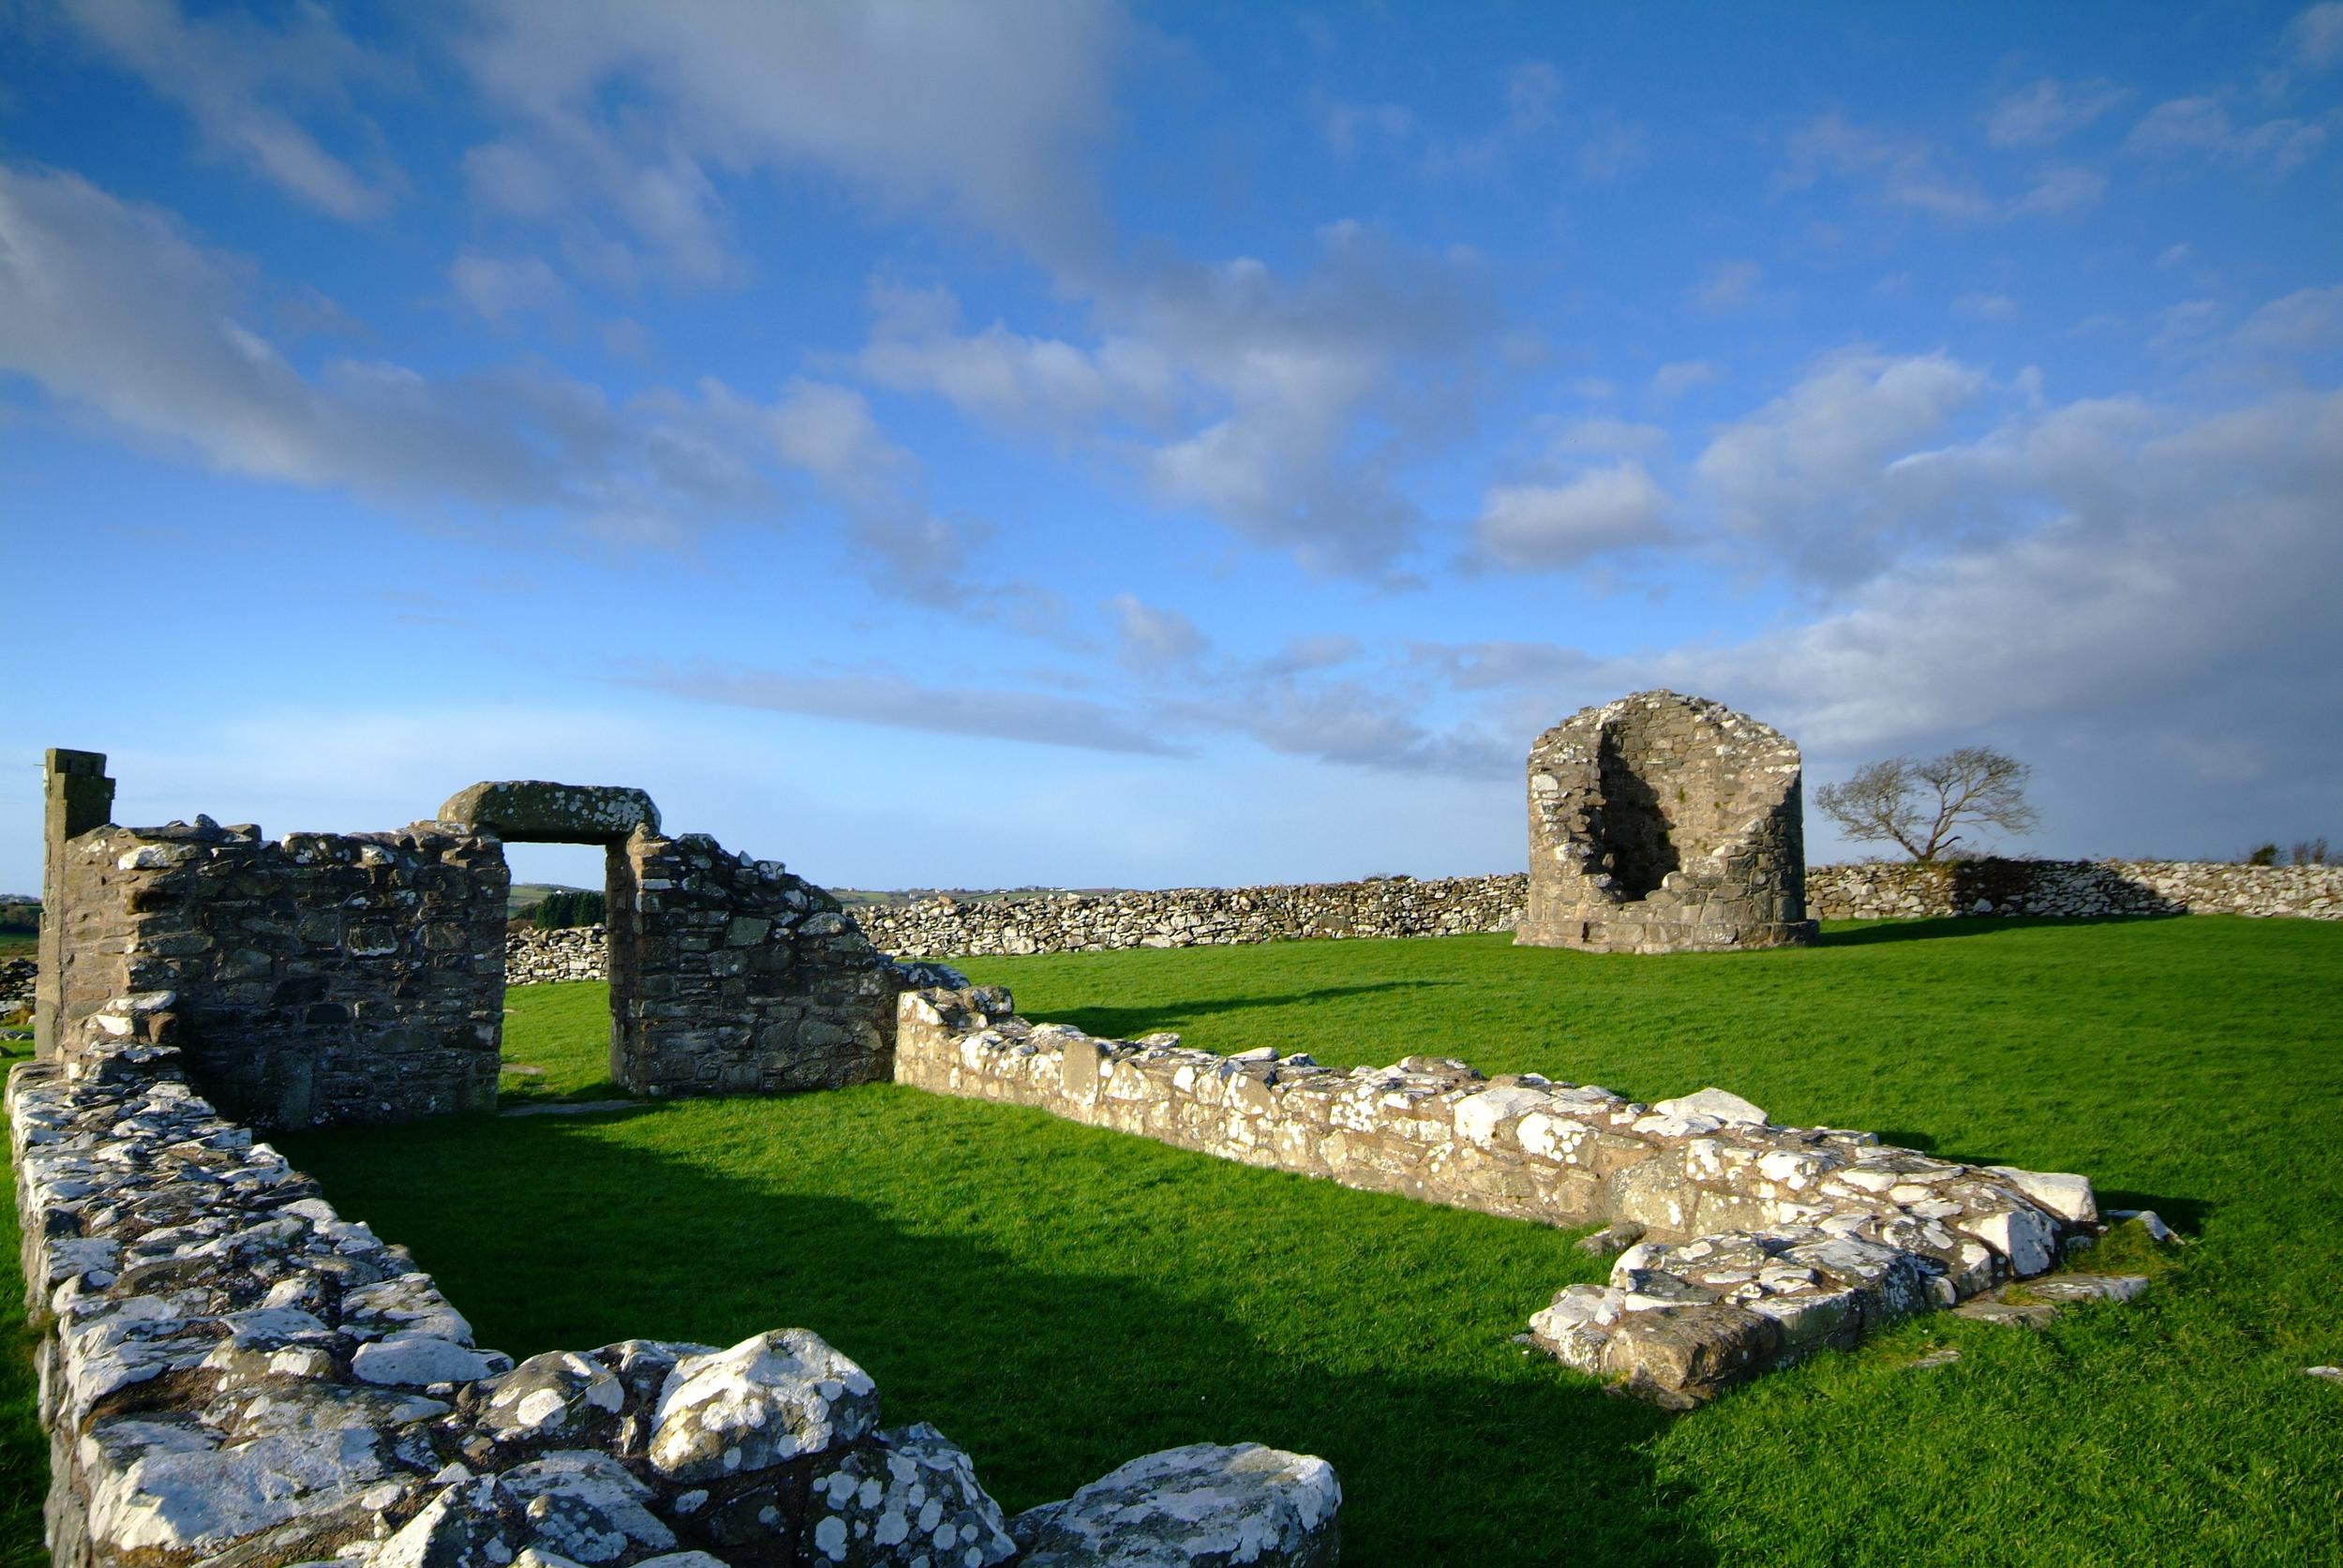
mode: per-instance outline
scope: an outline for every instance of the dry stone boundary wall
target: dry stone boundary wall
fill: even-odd
[[[1336,1070],[1266,1048],[1229,1058],[1178,1046],[1176,1035],[1118,1042],[1018,1017],[1005,990],[906,992],[897,1023],[897,1081],[934,1092],[1018,1104],[1229,1158],[1449,1205],[1568,1227],[1608,1223],[1641,1240],[1619,1257],[1607,1286],[1570,1285],[1528,1325],[1536,1342],[1568,1364],[1671,1406],[1701,1401],[1740,1379],[1827,1346],[1847,1346],[1884,1322],[1952,1305],[2014,1278],[2038,1275],[2097,1234],[2095,1194],[2082,1176],[1959,1164],[1881,1144],[1873,1133],[1774,1126],[1760,1108],[1717,1088],[1654,1104],[1528,1073],[1487,1079],[1460,1061],[1417,1056],[1390,1067]]]
[[[47,1544],[58,1568],[246,1568],[329,1561],[342,1568],[782,1568],[803,1564],[1000,1565],[1212,1562],[1214,1543],[1254,1542],[1263,1567],[1330,1568],[1338,1551],[1339,1482],[1324,1460],[1248,1444],[1195,1444],[1134,1460],[1065,1500],[1008,1519],[980,1484],[966,1454],[927,1424],[882,1429],[878,1390],[855,1362],[802,1327],[760,1334],[730,1348],[635,1339],[521,1361],[476,1346],[467,1321],[405,1251],[337,1215],[311,1181],[196,1094],[184,1079],[169,1012],[124,996],[89,1015],[87,1040],[10,1075],[7,1096],[28,1304],[39,1325],[40,1417],[52,1443]]]
[[[2259,918],[2343,918],[2343,866],[2261,867],[2217,862],[2009,860],[1990,859],[1926,866],[1910,863],[1871,862],[1812,867],[1807,874],[1808,904],[1820,918],[1886,918],[1960,916],[2038,916],[2074,918],[2135,915],[2230,914]]]
[[[1416,880],[1398,876],[1346,883],[1119,892],[1107,895],[1063,895],[1007,902],[936,898],[897,904],[858,906],[848,912],[876,948],[903,957],[959,956],[1224,945],[1315,938],[1379,938],[1453,934],[1509,928],[1518,918],[1526,897],[1526,876],[1512,874]]]

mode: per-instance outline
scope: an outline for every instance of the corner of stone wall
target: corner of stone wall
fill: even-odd
[[[85,1038],[53,1060],[19,1066],[6,1087],[27,1298],[39,1337],[40,1419],[52,1441],[46,1542],[56,1568],[243,1568],[329,1561],[347,1568],[575,1562],[604,1568],[758,1568],[787,1563],[1041,1565],[1166,1559],[1196,1562],[1241,1539],[1261,1565],[1332,1565],[1337,1548],[1340,1486],[1323,1459],[1246,1444],[1195,1444],[1136,1459],[1053,1504],[1006,1518],[963,1452],[927,1424],[882,1428],[878,1391],[859,1366],[806,1328],[779,1329],[727,1348],[635,1339],[521,1361],[478,1346],[464,1317],[404,1250],[336,1214],[312,1181],[206,1102],[184,1080],[169,1011],[125,995],[92,1008]]]

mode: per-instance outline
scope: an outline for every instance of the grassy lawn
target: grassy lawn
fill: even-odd
[[[2194,1238],[2153,1291],[2132,1307],[2074,1311],[2039,1335],[1930,1319],[1761,1381],[1682,1418],[1618,1399],[1508,1341],[1560,1284],[1604,1273],[1558,1232],[1231,1165],[1030,1113],[878,1086],[786,1100],[673,1103],[638,1115],[454,1122],[279,1140],[347,1211],[415,1249],[489,1343],[520,1354],[645,1334],[727,1342],[767,1326],[807,1324],[870,1367],[896,1422],[928,1418],[973,1451],[987,1482],[1011,1509],[1058,1496],[1129,1456],[1186,1441],[1248,1438],[1326,1455],[1344,1475],[1347,1563],[1741,1562],[2321,1562],[2343,1561],[2343,1391],[2300,1370],[2343,1360],[2343,926],[2205,918],[2084,925],[1933,922],[1836,928],[1819,951],[1652,960],[1515,948],[1495,937],[969,960],[975,977],[1013,986],[1024,1011],[1117,1035],[1167,1026],[1213,1050],[1276,1043],[1341,1066],[1428,1052],[1655,1097],[1721,1083],[1788,1120],[1871,1127],[1942,1155],[2088,1172],[2112,1206],[2154,1205]],[[513,992],[507,1056],[545,1070],[519,1082],[534,1096],[606,1094],[606,995],[598,985]],[[1939,1344],[1962,1351],[1955,1365],[1914,1371],[1913,1357]]]

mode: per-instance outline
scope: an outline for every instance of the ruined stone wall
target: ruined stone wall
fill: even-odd
[[[348,1568],[569,1562],[605,1568],[787,1568],[803,1563],[1056,1567],[1110,1561],[1210,1561],[1215,1543],[1251,1542],[1261,1568],[1330,1568],[1338,1549],[1339,1483],[1324,1460],[1248,1444],[1195,1444],[1134,1460],[1059,1501],[1008,1520],[979,1483],[967,1455],[925,1423],[882,1429],[878,1391],[859,1366],[803,1327],[762,1333],[730,1348],[630,1338],[581,1353],[550,1351],[521,1363],[476,1345],[467,1321],[405,1251],[336,1214],[311,1181],[196,1094],[181,1075],[172,1018],[118,995],[84,1014],[82,1041],[9,1077],[7,1101],[28,1307],[38,1331],[39,1417],[52,1441],[47,1544],[56,1568],[242,1568],[330,1561]]]
[[[633,1091],[655,1096],[776,1093],[840,1086],[888,1077],[896,999],[905,978],[842,914],[836,899],[776,863],[731,854],[705,834],[670,838],[639,829],[612,854],[608,921],[614,1032],[613,1076]]]
[[[1870,1133],[1773,1126],[1762,1109],[1715,1088],[1653,1105],[1529,1073],[1486,1079],[1462,1062],[1428,1057],[1342,1072],[1266,1048],[1229,1058],[1180,1047],[1172,1035],[1119,1042],[1018,1017],[1006,991],[910,992],[903,997],[896,1053],[897,1081],[933,1092],[1020,1104],[1205,1153],[1443,1204],[1569,1227],[1615,1222],[1646,1241],[1622,1258],[1609,1288],[1575,1287],[1532,1327],[1563,1360],[1673,1399],[1704,1397],[1737,1378],[1907,1313],[1933,1308],[2049,1268],[2098,1218],[2089,1182],[2078,1176],[1963,1165],[1883,1145]]]
[[[1820,918],[1896,918],[1956,916],[2102,917],[2114,915],[2230,914],[2267,918],[2343,918],[2343,866],[2261,867],[2212,862],[2009,860],[1991,859],[1924,866],[1911,863],[1872,862],[1810,868],[1806,884],[1810,906]]]
[[[500,1036],[504,905],[510,879],[499,844],[423,823],[396,834],[293,834],[271,843],[251,827],[227,828],[201,819],[150,829],[106,826],[68,841],[56,858],[63,891],[58,983],[64,1040],[88,1038],[82,1025],[124,995],[179,1019],[187,1065],[211,1096],[244,1121],[268,1127],[393,1120],[493,1106]]]
[[[1796,745],[1766,724],[1705,699],[1651,690],[1583,710],[1537,737],[1527,763],[1530,857],[1528,906],[1516,934],[1522,944],[1632,952],[1717,950],[1807,943],[1816,936],[1805,908],[1800,756]]]

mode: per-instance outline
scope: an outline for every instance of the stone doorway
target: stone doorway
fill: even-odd
[[[604,851],[605,967],[611,993],[610,1075],[614,1083],[635,1092],[624,1074],[626,1020],[636,1012],[643,992],[641,945],[621,935],[636,925],[635,880],[625,846],[638,829],[654,837],[662,828],[658,809],[645,790],[621,786],[585,786],[530,780],[481,782],[456,793],[439,808],[438,820],[509,844],[555,844],[597,845]]]

